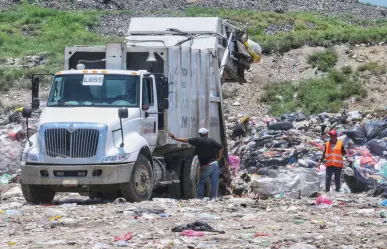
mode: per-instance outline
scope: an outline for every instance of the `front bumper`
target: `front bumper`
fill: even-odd
[[[135,162],[130,163],[107,165],[34,165],[26,165],[22,166],[22,184],[43,185],[65,185],[71,183],[77,186],[88,185],[92,185],[115,184],[129,182],[129,181]],[[83,176],[79,176],[78,173],[83,174]]]

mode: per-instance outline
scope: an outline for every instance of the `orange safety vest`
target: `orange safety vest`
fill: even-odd
[[[342,153],[342,149],[343,143],[341,140],[337,140],[336,145],[332,151],[331,147],[331,143],[328,141],[326,144],[325,161],[326,159],[326,167],[330,167],[331,166],[343,168],[344,162]]]

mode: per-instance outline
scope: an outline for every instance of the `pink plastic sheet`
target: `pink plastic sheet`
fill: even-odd
[[[239,169],[240,161],[241,161],[239,157],[231,154],[229,154],[229,163],[232,168],[236,171],[240,170]]]
[[[200,237],[205,235],[205,233],[199,231],[189,230],[185,230],[179,234],[183,236],[194,237]]]

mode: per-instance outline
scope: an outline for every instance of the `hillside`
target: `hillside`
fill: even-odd
[[[272,94],[276,89],[269,89],[272,84],[285,81],[297,82],[323,76],[330,73],[316,69],[307,59],[316,51],[323,51],[327,48],[334,48],[338,60],[329,70],[350,66],[351,79],[366,89],[368,93],[354,92],[358,100],[352,108],[373,108],[385,105],[384,96],[386,73],[382,70],[376,73],[371,70],[358,70],[360,66],[375,62],[381,69],[386,63],[387,22],[385,8],[360,4],[353,0],[331,1],[290,1],[263,0],[259,1],[162,1],[127,1],[109,0],[55,1],[45,0],[16,1],[0,1],[0,41],[0,73],[4,76],[0,78],[1,104],[6,109],[29,102],[29,79],[33,72],[54,72],[61,69],[63,62],[63,47],[75,44],[102,44],[108,41],[120,41],[125,34],[132,16],[219,16],[228,19],[238,26],[247,28],[250,38],[261,44],[265,54],[261,63],[254,65],[249,73],[250,83],[244,86],[238,86],[238,95],[227,96],[228,88],[236,87],[229,84],[225,85],[226,97],[225,104],[233,104],[239,99],[241,107],[229,105],[230,110],[239,111],[247,106],[251,113],[262,113],[263,109],[268,111],[267,104],[274,107],[270,109],[274,113],[305,107],[305,103],[294,103],[289,98],[281,103],[264,95],[265,91]],[[341,99],[336,102],[333,111],[339,109],[351,96],[342,93]],[[295,95],[298,89],[290,89]],[[282,92],[287,89],[277,89]]]

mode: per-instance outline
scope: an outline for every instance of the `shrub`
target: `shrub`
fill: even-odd
[[[308,63],[312,65],[314,67],[318,67],[318,69],[325,72],[329,71],[329,69],[333,68],[337,62],[338,58],[338,57],[335,51],[331,49],[328,50],[320,52],[316,52],[309,56]]]
[[[329,112],[338,112],[343,105],[343,101],[353,96],[365,97],[367,92],[363,86],[352,78],[340,71],[336,70],[331,70],[326,76],[302,81],[296,83],[284,82],[272,84],[266,86],[264,96],[261,100],[271,105],[271,111],[273,115],[279,115],[291,111],[295,111],[300,108],[307,114],[319,113],[324,111]],[[281,94],[281,98],[278,98],[278,94]]]
[[[376,75],[382,75],[387,73],[387,65],[380,65],[379,63],[375,62],[368,62],[370,63],[366,63],[359,66],[358,69],[360,72],[369,71],[373,74]]]
[[[343,73],[348,75],[353,73],[352,67],[350,66],[343,66],[341,69],[341,70]]]

